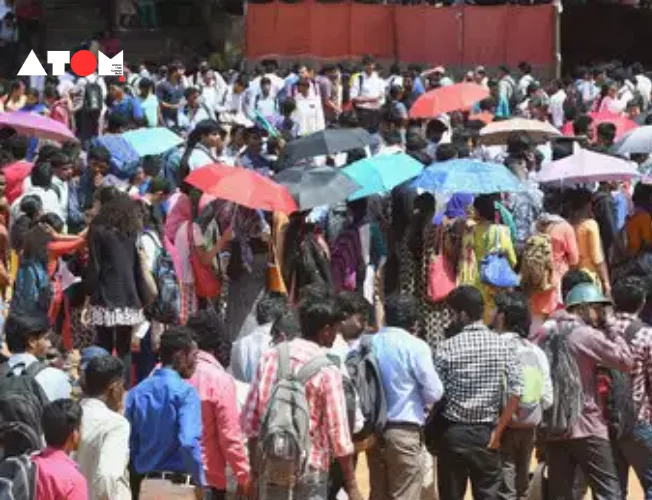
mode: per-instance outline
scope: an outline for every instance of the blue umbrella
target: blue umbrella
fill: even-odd
[[[504,192],[512,192],[523,191],[524,187],[517,177],[506,167],[500,164],[483,162],[469,159],[458,159],[433,164],[424,170],[411,184],[412,188],[431,192],[485,194]]]
[[[156,127],[154,128],[141,128],[123,133],[122,136],[128,142],[141,158],[150,155],[160,155],[185,142],[181,137],[164,127]]]
[[[342,171],[362,187],[347,198],[353,200],[388,191],[412,178],[417,176],[423,171],[423,164],[406,154],[382,155],[365,158],[345,167]]]

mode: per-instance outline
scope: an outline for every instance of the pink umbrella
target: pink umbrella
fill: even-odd
[[[589,115],[593,120],[592,126],[596,127],[603,123],[613,123],[616,127],[616,139],[620,138],[628,132],[639,126],[637,123],[630,119],[617,114],[607,112],[597,113],[589,113]]]
[[[10,127],[15,129],[19,135],[62,142],[77,139],[71,130],[61,123],[45,116],[26,112],[16,111],[18,112],[10,112],[0,113],[0,127]]]
[[[551,183],[576,184],[609,181],[627,181],[641,176],[633,162],[612,156],[598,153],[585,149],[581,149],[572,155],[550,163],[543,167],[536,177],[540,183]]]

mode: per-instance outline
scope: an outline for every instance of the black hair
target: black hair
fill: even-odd
[[[230,363],[230,353],[232,344],[226,333],[224,323],[214,309],[210,308],[208,309],[203,309],[191,315],[186,322],[186,327],[192,331],[194,339],[200,349],[215,355],[222,366],[227,367]]]
[[[495,205],[495,195],[480,195],[474,198],[473,205],[477,215],[483,219],[487,220],[493,223],[495,218],[495,214],[496,210]]]
[[[289,341],[301,336],[301,329],[299,319],[295,310],[289,310],[274,321],[271,330],[271,334],[272,340],[276,342],[280,339],[281,335],[283,336],[285,340]]]
[[[300,297],[305,300],[316,299],[324,298],[329,296],[331,292],[329,288],[324,284],[320,282],[315,282],[303,286],[300,290]]]
[[[152,178],[158,176],[160,173],[162,168],[161,161],[160,157],[151,155],[148,155],[143,158],[142,162],[142,166],[144,174]]]
[[[95,161],[106,163],[110,163],[111,157],[111,153],[106,147],[102,146],[93,146],[89,149],[87,158],[89,162],[94,160]]]
[[[458,313],[466,313],[470,321],[475,322],[483,319],[484,311],[484,302],[481,294],[479,290],[472,286],[464,285],[456,288],[449,294],[446,300],[447,304],[454,311]]]
[[[415,297],[411,295],[395,293],[386,298],[384,306],[385,310],[386,323],[388,327],[402,328],[409,331],[414,328],[419,317],[419,304]]]
[[[199,89],[195,87],[189,87],[184,90],[184,98],[187,99],[191,96],[195,94],[200,95],[201,93]]]
[[[48,334],[50,327],[49,319],[45,313],[33,310],[25,310],[14,308],[10,312],[5,322],[4,330],[7,346],[10,352],[14,353],[22,353],[27,350],[30,339],[42,337]]]
[[[59,399],[45,406],[42,416],[41,422],[46,444],[50,447],[60,449],[64,446],[72,434],[80,429],[82,420],[82,408],[79,403],[71,399]]]
[[[286,296],[279,293],[269,292],[259,301],[256,307],[256,319],[259,325],[271,323],[287,312],[289,305]]]
[[[36,216],[42,212],[43,208],[43,204],[41,198],[36,195],[29,194],[22,198],[19,207],[21,212],[25,215],[31,220],[34,220]]]
[[[526,338],[529,336],[531,321],[528,299],[523,293],[515,291],[503,290],[498,293],[495,297],[496,312],[504,315],[505,326],[508,331],[518,333],[521,337]]]
[[[5,144],[7,149],[9,150],[15,160],[20,160],[26,157],[27,153],[29,149],[30,142],[28,137],[19,135],[12,135],[7,139]]]
[[[138,86],[141,91],[145,89],[150,89],[154,88],[154,85],[152,81],[148,78],[141,78],[138,84]]]
[[[139,234],[142,229],[142,218],[136,216],[138,213],[138,203],[124,192],[117,192],[113,198],[106,203],[102,202],[99,213],[91,223],[91,231],[94,226],[101,226],[109,229],[113,229],[125,237],[135,236]]]
[[[521,72],[525,74],[529,74],[532,72],[532,68],[530,64],[527,62],[524,61],[519,63],[518,67]]]
[[[176,326],[167,330],[161,335],[159,351],[159,356],[163,366],[169,366],[173,363],[175,355],[180,352],[189,352],[192,348],[194,340],[193,341],[194,331],[188,327],[184,326]]]
[[[373,308],[367,299],[361,293],[344,290],[346,291],[340,291],[336,296],[336,300],[338,308],[342,317],[350,317],[357,314],[363,315],[366,320],[370,321],[372,316]]]
[[[647,208],[648,204],[652,201],[652,186],[641,182],[636,184],[632,197],[632,202],[636,207],[640,207]]]
[[[44,98],[50,98],[55,99],[55,100],[60,98],[59,92],[58,92],[56,87],[57,86],[49,84],[51,85],[46,85],[44,88],[43,94]]]
[[[435,161],[440,162],[447,161],[456,158],[458,154],[458,149],[454,144],[450,143],[440,144],[437,148],[435,154]]]
[[[362,65],[364,66],[369,64],[373,64],[375,63],[374,58],[370,55],[365,55],[362,59]]]
[[[329,295],[328,296],[317,298],[307,298],[302,300],[299,306],[299,320],[303,337],[309,340],[316,341],[323,329],[336,323],[340,318],[335,299]]]
[[[153,194],[160,193],[164,195],[168,195],[172,192],[172,188],[171,184],[169,180],[163,177],[158,176],[153,178],[150,183],[147,189],[147,193]]]
[[[30,178],[32,185],[36,187],[40,187],[44,189],[50,189],[52,181],[52,171],[50,163],[46,162],[39,162],[34,165],[30,174]]]
[[[92,358],[84,370],[84,391],[87,396],[92,397],[102,396],[115,381],[123,381],[124,365],[120,359],[110,355],[105,355]]]
[[[128,118],[122,113],[117,112],[113,112],[108,114],[107,127],[108,132],[112,133],[116,133],[128,126]]]
[[[436,204],[434,196],[431,193],[425,192],[420,194],[414,199],[413,206],[413,212],[407,230],[408,246],[415,257],[419,260],[424,250],[424,227],[430,224],[436,208]]]
[[[616,136],[616,125],[610,122],[602,122],[597,127],[597,136],[601,139],[608,143],[612,143]]]
[[[214,120],[210,119],[199,121],[188,137],[187,145],[180,162],[180,179],[183,180],[190,172],[188,162],[193,150],[200,142],[204,137],[219,132],[221,129],[220,125]]]
[[[561,285],[562,299],[566,300],[565,299],[568,294],[575,286],[584,283],[594,284],[594,281],[591,276],[586,272],[579,269],[572,269],[565,273],[562,279]]]
[[[647,293],[645,281],[641,278],[636,276],[627,276],[615,282],[612,289],[612,294],[616,312],[622,312],[632,314],[637,313],[645,303]]]

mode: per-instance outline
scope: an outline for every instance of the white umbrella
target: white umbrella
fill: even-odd
[[[620,158],[595,152],[585,149],[581,149],[572,155],[545,165],[537,175],[537,180],[541,183],[551,183],[555,182],[573,184],[614,181],[627,181],[641,176],[634,163]]]
[[[507,120],[493,122],[484,127],[480,131],[479,143],[485,145],[499,145],[506,144],[507,140],[512,133],[517,132],[526,133],[535,143],[543,143],[548,141],[550,137],[560,136],[561,132],[549,123],[535,120],[520,118],[515,118]]]
[[[643,154],[652,153],[652,125],[648,125],[637,128],[629,132],[616,142],[612,148],[612,152],[619,154],[628,154],[638,153]]]

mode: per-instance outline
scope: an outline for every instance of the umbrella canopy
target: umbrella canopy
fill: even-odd
[[[601,113],[589,113],[589,115],[593,120],[592,126],[595,127],[603,123],[613,123],[616,127],[616,140],[623,136],[628,132],[640,126],[635,121],[619,115],[607,112]]]
[[[411,108],[409,114],[411,118],[434,118],[442,114],[458,110],[468,110],[476,103],[486,98],[490,95],[488,89],[480,85],[473,83],[459,83],[452,85],[438,88],[427,92],[418,98]]]
[[[515,192],[522,191],[524,187],[517,177],[506,167],[500,164],[467,159],[457,159],[433,164],[424,170],[410,185],[415,189],[420,189],[431,192],[485,194],[504,192]]]
[[[381,155],[362,159],[346,167],[342,171],[362,187],[349,196],[348,200],[354,200],[366,197],[374,194],[388,191],[408,180],[420,174],[423,169],[422,163],[403,153],[388,155]]]
[[[637,153],[644,154],[652,153],[652,125],[648,125],[637,128],[629,132],[616,142],[612,148],[612,151],[617,154]]]
[[[299,160],[349,151],[355,149],[364,148],[372,143],[372,136],[365,130],[361,128],[353,129],[328,129],[317,132],[293,141],[289,142],[285,148],[281,157],[281,162],[283,165],[292,166]]]
[[[559,136],[562,134],[556,128],[549,123],[535,120],[520,118],[514,118],[508,120],[493,122],[484,127],[480,131],[480,143],[484,145],[499,145],[506,144],[511,133],[518,132],[526,133],[535,143],[543,143],[549,140],[550,137]]]
[[[61,123],[48,117],[27,112],[16,111],[12,112],[0,113],[0,127],[12,127],[21,135],[62,142],[70,140],[77,140],[73,132]]]
[[[156,127],[154,128],[142,128],[125,132],[122,135],[125,139],[140,157],[151,155],[160,155],[185,142],[181,137],[164,127]]]
[[[298,205],[300,210],[308,210],[320,206],[334,204],[344,200],[361,187],[356,182],[339,170],[331,167],[323,166],[312,166],[310,167],[292,167],[284,170],[275,176],[275,180],[287,188]]]
[[[199,189],[206,194],[251,208],[290,213],[297,210],[297,205],[286,188],[268,178],[248,169],[217,164],[211,164],[192,171],[185,179],[186,182]]]
[[[608,181],[622,181],[634,179],[640,176],[635,164],[617,157],[598,153],[585,149],[581,149],[572,155],[550,163],[543,167],[536,177],[540,183],[551,183],[556,182],[573,184]]]

